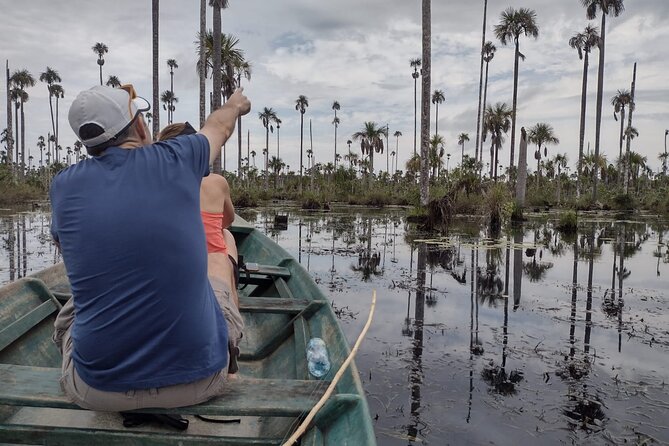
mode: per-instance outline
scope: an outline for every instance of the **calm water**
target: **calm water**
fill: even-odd
[[[433,240],[406,223],[403,210],[364,211],[355,209],[313,214],[288,207],[244,212],[244,216],[303,263],[330,298],[351,344],[363,327],[374,288],[378,294],[376,317],[356,360],[367,395],[380,445],[435,444],[669,444],[669,251],[663,242],[669,235],[668,222],[581,220],[579,235],[564,238],[553,229],[554,221],[531,221],[519,232],[504,234],[496,240],[487,239],[478,221],[460,221],[447,238]],[[49,240],[48,214],[41,212],[11,213],[0,213],[0,284],[38,270],[59,260]],[[275,228],[274,215],[288,215],[288,229]]]

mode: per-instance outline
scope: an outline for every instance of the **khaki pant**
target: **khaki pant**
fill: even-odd
[[[56,319],[53,339],[63,355],[62,370],[60,384],[65,393],[79,406],[86,409],[105,411],[125,411],[146,408],[174,408],[199,404],[216,396],[222,392],[227,378],[227,366],[222,370],[208,377],[193,382],[159,388],[132,390],[125,392],[111,392],[98,390],[86,384],[77,373],[72,359],[73,343],[71,337],[71,326],[74,319],[74,306],[71,298],[59,313]],[[244,324],[238,309],[232,299],[231,292],[226,282],[214,277],[209,278],[220,306],[225,316],[228,325],[230,345],[236,346],[241,338]]]

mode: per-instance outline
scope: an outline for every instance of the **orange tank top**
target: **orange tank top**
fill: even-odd
[[[222,222],[224,214],[222,213],[212,213],[201,211],[202,219],[204,226],[207,244],[207,249],[208,253],[217,253],[219,252],[227,254],[227,247],[222,231]]]

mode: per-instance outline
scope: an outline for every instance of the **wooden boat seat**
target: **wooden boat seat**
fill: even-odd
[[[307,414],[322,396],[330,381],[240,378],[229,382],[223,394],[219,397],[198,405],[172,409],[143,409],[138,412],[144,412],[179,415],[280,417],[299,418]],[[119,421],[118,429],[44,425],[37,420],[30,424],[0,423],[0,442],[15,444],[73,444],[82,445],[95,443],[109,445],[142,444],[146,441],[156,442],[159,438],[160,444],[169,445],[198,444],[255,445],[282,444],[282,438],[196,435],[169,430],[162,434],[144,432],[124,428]],[[59,385],[60,369],[0,364],[0,405],[59,409],[84,410],[69,401]],[[319,437],[321,428],[325,428],[331,418],[361,403],[360,395],[353,394],[340,394],[331,397],[314,422],[317,427],[313,428],[305,438],[311,444],[322,444],[322,438],[313,443],[310,437]]]

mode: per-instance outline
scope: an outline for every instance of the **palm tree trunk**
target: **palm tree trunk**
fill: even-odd
[[[153,139],[156,139],[160,130],[159,78],[159,0],[152,0],[152,73],[153,95],[152,107],[154,112],[153,115]]]
[[[539,156],[537,160],[537,188],[538,188],[540,184],[541,170],[540,162],[541,160],[541,145],[538,145],[538,150]]]
[[[490,155],[490,179],[494,178],[493,177],[494,163],[495,145],[491,140]],[[492,140],[492,135],[491,138]]]
[[[601,32],[599,46],[598,86],[597,95],[595,141],[595,161],[597,165],[599,161],[601,124],[602,118],[603,87],[604,77],[605,49],[605,36],[606,14],[602,11]],[[592,199],[594,203],[597,199],[598,169],[593,169],[593,190]]]
[[[19,161],[20,143],[21,139],[20,135],[19,118],[20,112],[19,114],[19,109],[16,105],[19,102],[15,102],[15,134],[16,132],[15,139],[15,161],[17,169],[16,172],[20,177],[20,171],[18,168]]]
[[[6,129],[7,133],[6,135],[7,141],[7,162],[9,166],[10,172],[14,172],[13,161],[13,144],[12,113],[12,104],[10,92],[10,72],[8,63],[8,59],[6,62],[6,95],[7,125]]]
[[[50,85],[48,85],[49,94],[49,98],[50,112],[52,124],[52,130],[55,134],[56,133],[55,124],[54,114],[53,101],[53,95],[51,94]]]
[[[300,170],[299,187],[299,191],[302,195],[303,187],[303,133],[303,114],[300,110],[301,117],[300,115],[300,128],[301,132],[300,139]]]
[[[56,99],[56,103],[55,122],[55,131],[54,136],[57,147],[59,140],[59,98],[57,95]]]
[[[482,33],[482,41],[480,59],[480,77],[479,86],[478,109],[477,115],[476,138],[475,158],[478,162],[479,156],[479,147],[480,149],[480,156],[482,161],[483,155],[482,145],[480,147],[482,128],[481,129],[482,118],[482,105],[483,107],[483,114],[485,110],[485,98],[482,103],[481,99],[483,75],[483,67],[484,63],[483,52],[483,48],[485,44],[486,27],[487,9],[487,0],[484,0],[483,28]],[[486,73],[487,71],[487,63],[486,65]]]
[[[558,205],[560,205],[561,199],[561,179],[560,174],[561,176],[561,170],[559,164],[558,166],[557,185],[557,201]]]
[[[494,169],[494,179],[495,183],[497,180],[498,170],[497,172],[498,160],[498,153],[500,148],[499,144],[495,144],[495,150]]]
[[[525,203],[527,172],[527,140],[526,135],[521,128],[521,137],[519,146],[519,150],[518,173],[516,187],[516,202],[518,209],[522,212]]]
[[[21,104],[21,176],[23,177],[25,174],[25,124],[24,103],[22,99]]]
[[[204,49],[204,38],[206,31],[206,0],[200,0],[200,47],[202,50],[199,56],[200,67],[199,70],[199,113],[200,129],[204,124],[206,111],[205,107],[206,97],[206,77],[205,73],[206,63],[206,55]]]
[[[481,120],[482,118],[481,130],[481,134],[483,131],[483,127],[485,124],[486,103],[487,99],[488,72],[489,68],[489,63],[486,62],[485,75],[484,89],[483,98],[483,106]],[[483,158],[482,141],[481,140],[480,161],[482,164]]]
[[[98,63],[99,67],[99,77],[101,87],[103,85],[102,70],[102,64],[100,63]]]
[[[422,92],[421,135],[421,164],[420,187],[420,198],[422,206],[427,206],[429,198],[429,143],[430,113],[431,73],[431,0],[422,0]]]
[[[619,145],[619,159],[622,160],[623,137],[624,133],[625,111],[624,105],[621,109],[621,122],[620,126]]]
[[[268,184],[268,175],[269,153],[269,123],[268,121],[266,128],[266,139],[265,160],[265,176],[264,185],[266,190],[267,190]]]
[[[512,125],[511,132],[510,153],[509,170],[510,175],[514,166],[515,144],[516,114],[517,116],[517,99],[518,81],[519,59],[520,54],[519,47],[519,42],[517,37],[515,42],[516,46],[515,49],[514,72],[513,104],[512,107]]]
[[[586,51],[584,57],[584,62],[582,86],[581,107],[580,127],[579,136],[579,152],[577,164],[577,171],[576,190],[577,198],[580,198],[581,189],[581,185],[582,163],[584,143],[586,110],[587,100],[587,84],[589,60],[589,51]]]
[[[634,108],[635,98],[636,76],[636,69],[637,65],[635,61],[634,67],[632,84],[631,89],[631,104],[629,108],[628,119],[628,127],[631,128],[632,126],[632,120]],[[629,162],[627,162],[624,171],[625,177],[624,190],[627,195],[629,188]],[[628,134],[626,144],[626,153],[628,160],[630,155],[631,143],[631,135]]]
[[[438,114],[439,102],[435,103],[436,110],[435,119],[435,135],[438,135]]]
[[[213,39],[214,47],[212,75],[213,77],[213,92],[212,111],[221,107],[221,91],[222,87],[221,70],[222,61],[221,60],[221,3],[217,0],[213,2]],[[213,164],[213,173],[221,173],[221,156],[219,155]]]
[[[414,156],[416,155],[417,151],[417,78],[418,77],[414,78]]]
[[[334,111],[335,124],[334,125],[334,168],[336,172],[337,156],[337,127],[336,120],[337,116],[336,109]]]

